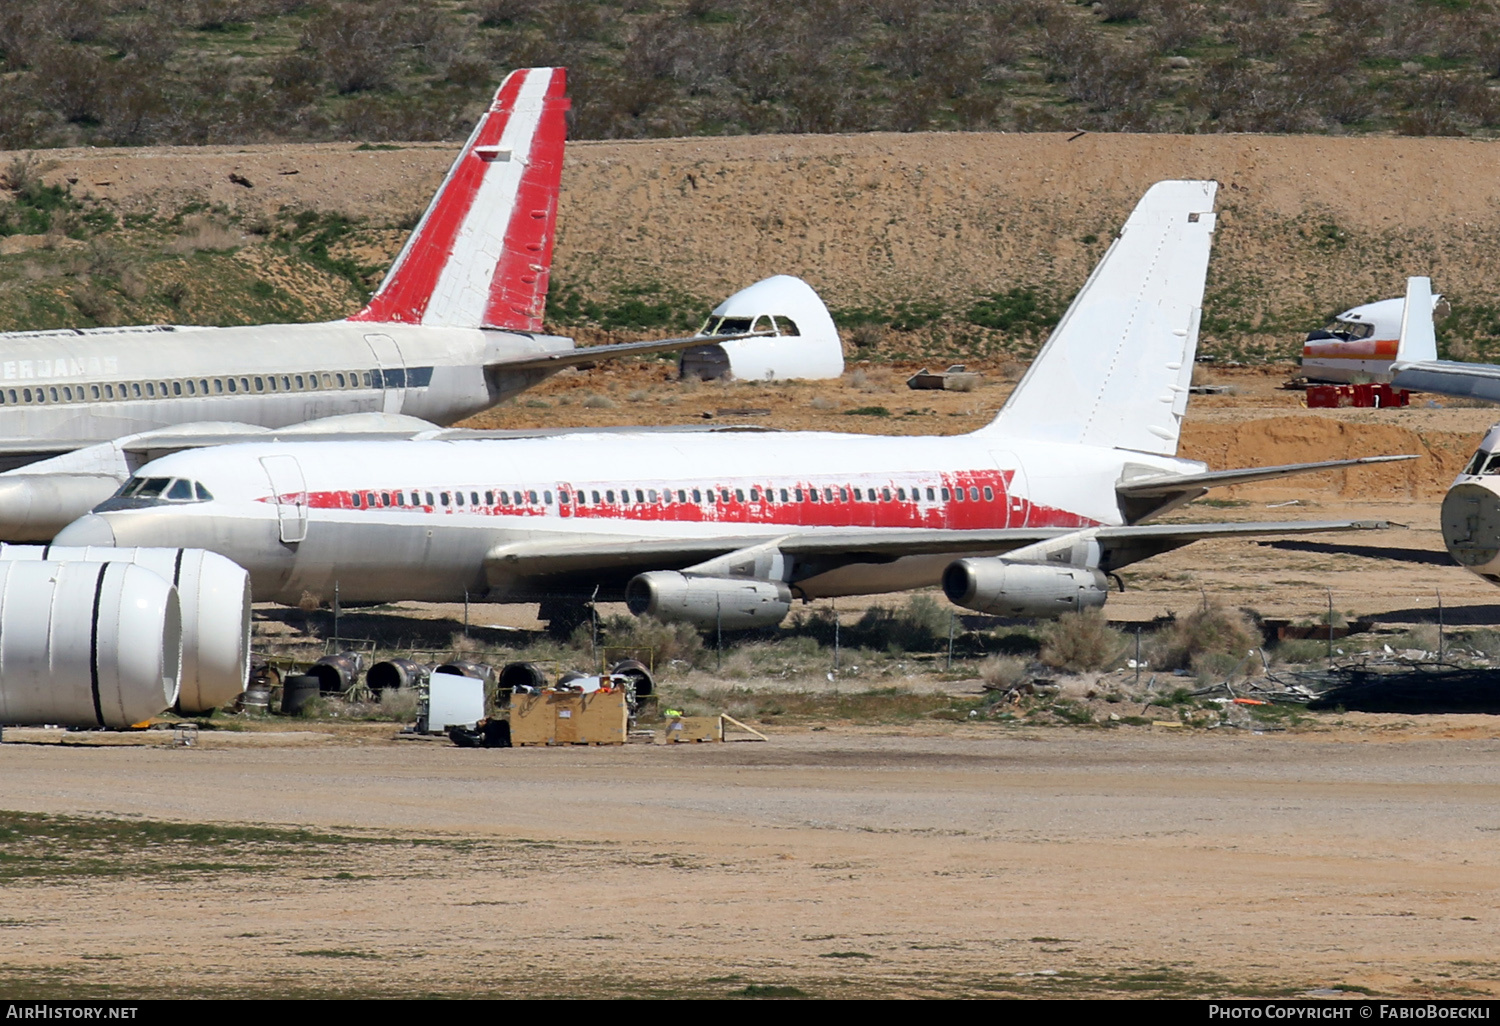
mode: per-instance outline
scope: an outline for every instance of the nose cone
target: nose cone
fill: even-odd
[[[53,540],[53,545],[64,546],[91,546],[114,547],[116,543],[115,534],[109,521],[100,515],[90,513],[74,521],[57,534]]]

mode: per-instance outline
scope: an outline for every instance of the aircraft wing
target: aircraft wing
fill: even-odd
[[[1420,311],[1431,308],[1431,280],[1421,277],[1408,278],[1408,285],[1396,361],[1392,364],[1392,387],[1414,391],[1500,402],[1500,366],[1437,359],[1435,330],[1430,316],[1421,316]]]
[[[528,354],[487,362],[487,368],[508,370],[557,369],[619,358],[677,351],[698,346],[758,337],[775,337],[776,333],[771,330],[738,334],[706,335],[582,347],[539,354]]]
[[[79,447],[76,442],[52,441],[34,438],[16,438],[0,440],[0,470],[17,468],[74,451]]]
[[[1393,387],[1413,391],[1468,398],[1500,403],[1500,365],[1480,364],[1435,360],[1399,363],[1395,366],[1392,381]]]
[[[1072,535],[1086,534],[1099,544],[1099,569],[1110,571],[1206,538],[1276,536],[1385,529],[1392,525],[1384,521],[1325,521],[1309,522],[1142,525],[1090,528],[1035,528],[976,530],[898,529],[885,528],[801,531],[778,537],[756,536],[644,540],[624,536],[599,538],[560,545],[543,541],[516,542],[496,547],[486,555],[485,570],[492,583],[505,578],[567,578],[572,576],[613,580],[642,571],[687,569],[705,561],[745,551],[771,549],[794,561],[793,581],[849,565],[888,563],[906,556],[935,555],[996,555]]]

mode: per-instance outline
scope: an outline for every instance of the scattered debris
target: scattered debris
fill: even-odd
[[[939,373],[930,372],[925,368],[908,379],[906,383],[909,389],[918,390],[942,390],[966,392],[975,389],[981,383],[982,375],[976,372],[968,372],[965,364],[951,365],[945,372]]]

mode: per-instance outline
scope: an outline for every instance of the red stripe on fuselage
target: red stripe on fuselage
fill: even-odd
[[[462,488],[463,504],[455,501],[459,488],[428,486],[399,489],[403,504],[395,504],[398,489],[359,489],[360,505],[353,504],[354,491],[309,492],[306,501],[311,508],[376,514],[395,511],[507,517],[556,516],[605,522],[664,522],[779,525],[791,527],[851,527],[975,529],[1097,526],[1099,522],[1065,510],[1034,504],[1008,490],[1014,471],[983,470],[932,475],[914,474],[872,481],[872,475],[838,482],[769,483],[744,479],[712,485],[716,501],[692,501],[694,486],[683,482],[672,485],[623,489],[613,482],[590,483],[575,487],[571,482],[554,482],[523,488],[505,487],[507,497],[537,495],[536,501],[499,502],[499,488],[469,484]],[[573,502],[544,502],[549,491],[555,501],[565,491]],[[696,486],[701,495],[710,489],[701,480]],[[953,497],[961,487],[965,493],[964,502]],[[934,489],[934,500],[925,499],[927,488]],[[949,489],[950,499],[941,499],[941,488]],[[906,499],[897,499],[898,489],[905,489]],[[990,487],[992,498],[984,499],[984,488]],[[863,498],[852,498],[857,487]],[[810,498],[816,488],[820,501]],[[414,493],[420,501],[409,505]],[[779,501],[784,490],[789,501]],[[276,502],[274,495],[260,501]],[[649,501],[654,489],[658,501]],[[487,492],[495,501],[484,501]]]
[[[489,327],[541,332],[553,250],[567,124],[561,112],[567,110],[565,71],[555,71],[543,102],[543,107],[504,238],[504,246],[494,273],[483,323]]]
[[[450,257],[459,231],[470,212],[489,165],[473,153],[478,146],[494,146],[499,142],[510,119],[519,92],[530,71],[521,69],[507,77],[482,125],[460,156],[415,239],[386,283],[363,310],[348,319],[356,321],[420,324],[442,270]]]

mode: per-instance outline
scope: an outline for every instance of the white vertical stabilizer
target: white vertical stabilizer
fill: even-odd
[[[1145,194],[996,419],[978,433],[1037,440],[1108,447],[1175,456],[1190,385],[1215,216],[1216,181],[1167,181],[1154,184]]]
[[[1429,362],[1438,360],[1432,311],[1434,303],[1432,297],[1430,279],[1426,277],[1409,277],[1408,281],[1396,359],[1396,363]]]

